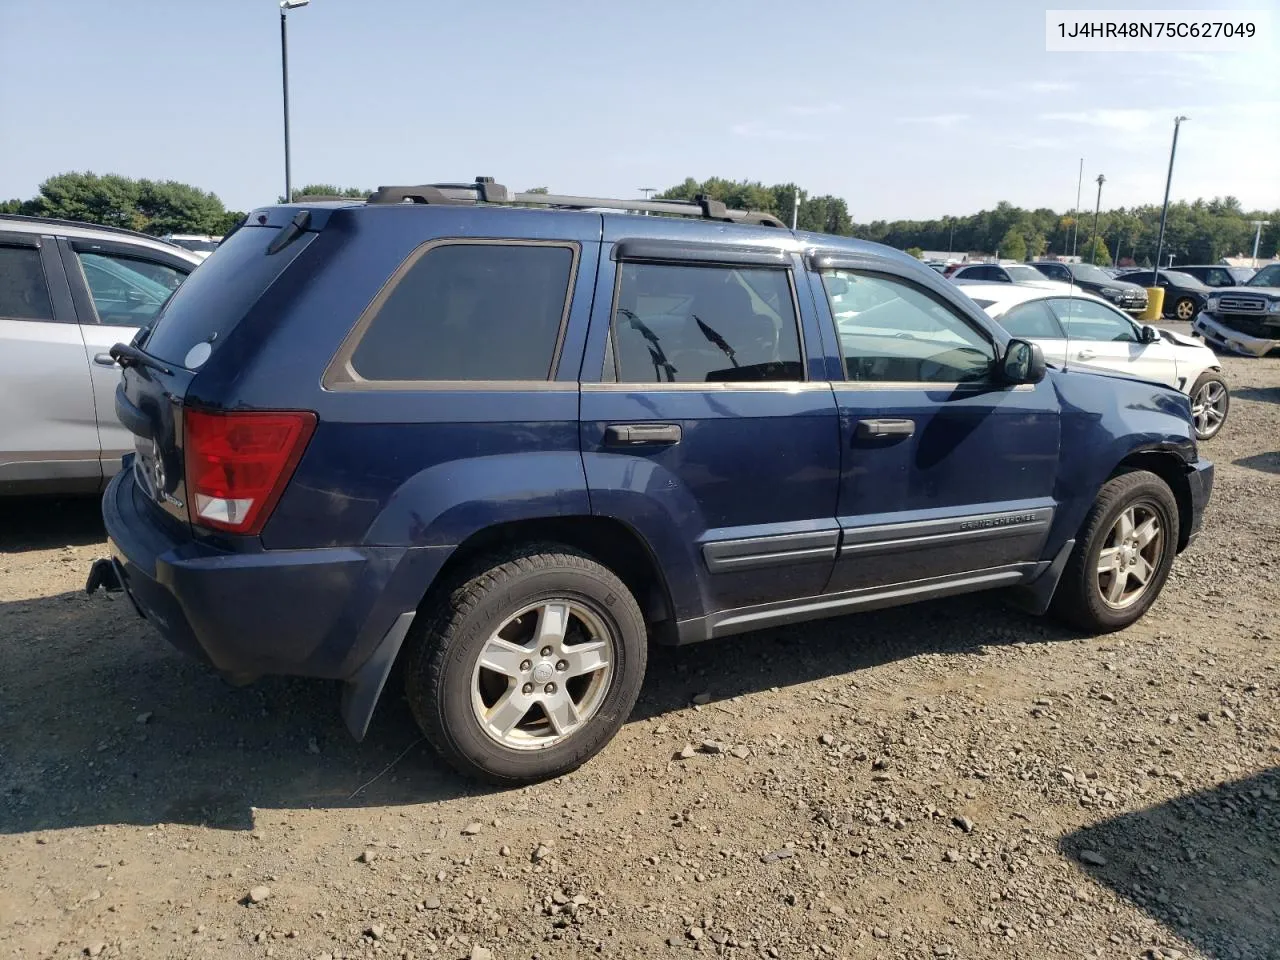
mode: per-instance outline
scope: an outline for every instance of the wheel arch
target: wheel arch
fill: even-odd
[[[1119,462],[1106,479],[1110,480],[1123,473],[1140,470],[1150,472],[1161,478],[1173,493],[1178,509],[1179,528],[1178,551],[1184,550],[1189,541],[1193,517],[1192,495],[1185,462],[1179,454],[1173,451],[1155,448],[1138,450],[1130,453]]]
[[[492,525],[473,532],[454,549],[424,596],[419,609],[430,603],[437,593],[483,565],[486,558],[518,544],[551,543],[576,549],[612,570],[632,592],[654,639],[666,643],[674,642],[675,608],[665,576],[651,548],[633,528],[615,518],[589,515],[562,516],[515,520]]]

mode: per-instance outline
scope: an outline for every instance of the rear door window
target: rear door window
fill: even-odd
[[[788,270],[779,269],[625,262],[621,266],[611,334],[613,369],[617,382],[694,384],[765,381],[802,381],[804,377],[797,320]]]
[[[411,257],[357,325],[352,342],[340,354],[339,378],[351,382],[549,381],[565,320],[577,253],[573,244],[506,241],[448,241],[429,244]]]
[[[39,321],[53,321],[53,314],[49,291],[42,264],[40,250],[33,246],[0,246],[0,318]]]
[[[99,253],[77,252],[78,257],[100,323],[117,326],[144,326],[152,321],[174,290],[180,286],[186,275],[175,268],[152,261]]]
[[[192,347],[201,342],[210,342],[215,350],[283,271],[318,234],[307,232],[276,253],[268,254],[267,247],[282,228],[263,226],[244,226],[231,234],[218,248],[173,294],[155,318],[144,346],[148,352],[164,360],[181,365]]]

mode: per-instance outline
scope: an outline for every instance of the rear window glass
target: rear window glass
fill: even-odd
[[[450,243],[430,248],[407,269],[374,310],[351,357],[350,366],[360,378],[373,381],[546,381],[549,377],[567,301],[575,254],[568,246],[507,243]]]
[[[265,250],[281,228],[246,226],[236,231],[187,278],[157,316],[145,345],[148,352],[164,360],[181,365],[191,348],[202,341],[212,341],[214,351],[286,267],[315,237],[316,233],[306,233],[277,253],[268,255]]]

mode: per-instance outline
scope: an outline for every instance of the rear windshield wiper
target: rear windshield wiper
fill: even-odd
[[[108,350],[110,355],[120,367],[127,369],[132,366],[148,367],[166,375],[173,376],[173,371],[164,364],[160,359],[140,348],[129,344],[117,343]]]

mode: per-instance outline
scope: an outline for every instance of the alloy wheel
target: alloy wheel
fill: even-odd
[[[1150,588],[1163,553],[1165,532],[1158,512],[1148,503],[1138,503],[1129,506],[1117,517],[1100,552],[1097,567],[1097,583],[1103,602],[1114,609],[1125,609],[1140,600]]]
[[[521,750],[539,750],[555,746],[587,724],[598,710],[609,687],[616,655],[616,640],[601,618],[580,601],[551,598],[525,608],[507,620],[492,633],[482,649],[473,672],[471,703],[476,719],[487,735],[504,747]]]
[[[1227,389],[1222,383],[1210,379],[1202,385],[1192,398],[1192,414],[1195,428],[1199,439],[1207,439],[1216,434],[1221,427],[1226,417]]]

